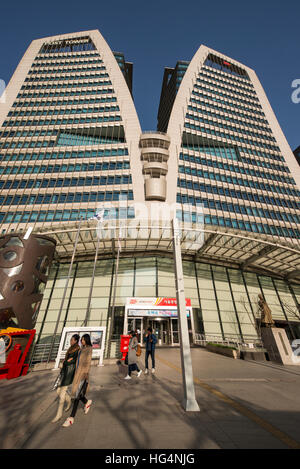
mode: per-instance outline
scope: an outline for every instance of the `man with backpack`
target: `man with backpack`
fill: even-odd
[[[155,373],[155,347],[157,340],[156,335],[152,333],[152,329],[150,326],[147,330],[147,333],[144,339],[146,344],[145,359],[145,374],[148,374],[148,359],[149,355],[151,355],[152,365],[152,373]]]

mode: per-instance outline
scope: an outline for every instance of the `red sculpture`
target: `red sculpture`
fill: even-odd
[[[0,331],[0,338],[4,336],[12,338],[7,349],[13,341],[14,345],[13,350],[12,348],[7,355],[5,364],[0,366],[0,379],[10,379],[15,378],[26,375],[30,364],[25,364],[25,360],[30,348],[34,338],[36,331],[34,330],[29,330],[13,328],[8,328],[8,329]],[[22,338],[24,342],[24,337],[29,336],[23,352],[21,344],[14,342],[16,342]]]

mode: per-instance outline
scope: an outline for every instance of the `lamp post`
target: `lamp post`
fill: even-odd
[[[180,339],[181,364],[184,393],[183,408],[187,411],[201,411],[195,397],[195,392],[193,379],[193,375],[191,355],[189,338],[185,296],[184,291],[184,282],[182,264],[180,238],[178,225],[178,221],[175,214],[175,216],[172,220],[173,251],[176,288],[176,293],[179,325]]]
[[[81,215],[80,219],[77,232],[74,246],[71,260],[64,290],[63,295],[61,302],[58,316],[53,334],[49,353],[47,361],[47,363],[49,363],[53,349],[57,331],[62,311],[68,286],[69,281],[71,274],[72,269],[76,251],[80,232],[81,225],[83,218]]]

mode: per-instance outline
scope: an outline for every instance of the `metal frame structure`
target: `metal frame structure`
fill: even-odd
[[[239,231],[227,230],[207,225],[203,227],[186,223],[182,229],[181,244],[182,260],[192,259],[240,269],[244,271],[250,271],[275,277],[295,283],[300,283],[300,249],[290,242],[280,243],[275,243],[273,238],[266,235],[244,234]],[[121,257],[144,256],[162,253],[163,255],[172,257],[172,238],[171,225],[164,223],[157,223],[150,225],[145,221],[134,224],[129,219],[126,225],[122,224]],[[78,225],[67,225],[55,225],[39,231],[40,234],[51,236],[57,241],[56,258],[58,262],[69,262],[72,256]],[[76,260],[94,258],[98,240],[94,224],[86,221],[82,223],[76,253]],[[112,257],[119,230],[117,225],[112,228],[104,223],[102,230],[103,236],[99,243],[99,252],[98,259]],[[200,235],[204,235],[204,242],[201,244],[197,241]]]

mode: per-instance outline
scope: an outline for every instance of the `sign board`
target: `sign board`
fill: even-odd
[[[90,327],[65,327],[63,330],[57,355],[54,369],[58,369],[60,360],[64,359],[67,351],[70,346],[70,342],[71,338],[74,334],[79,334],[80,338],[85,334],[89,334],[91,338],[92,346],[92,359],[99,358],[99,366],[103,366],[103,360],[105,345],[105,341],[106,327]],[[78,345],[81,345],[80,341]]]
[[[134,297],[132,298],[127,298],[127,306],[131,308],[142,308],[144,307],[153,309],[155,308],[159,308],[163,307],[163,309],[172,308],[177,307],[177,302],[176,298],[168,298],[164,297],[152,298],[144,298]],[[185,299],[186,303],[186,307],[191,307],[191,301],[190,297]]]
[[[142,298],[137,297],[133,298],[127,298],[126,307],[127,315],[130,317],[157,317],[176,318],[178,317],[177,304],[176,298],[168,298],[164,297],[154,298]],[[191,302],[191,298],[186,298],[186,306],[187,316],[190,317],[192,309]]]

